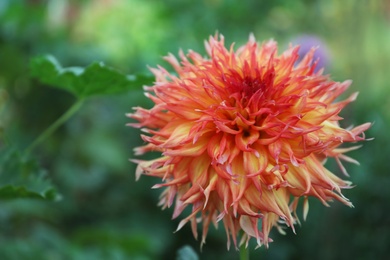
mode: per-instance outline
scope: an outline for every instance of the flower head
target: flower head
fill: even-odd
[[[338,200],[347,205],[353,206],[341,193],[341,189],[351,187],[351,183],[341,179],[324,167],[323,163],[326,158],[333,157],[346,175],[341,160],[358,163],[344,154],[358,147],[340,148],[340,144],[365,140],[364,133],[370,126],[369,122],[347,130],[339,126],[339,112],[357,97],[356,92],[343,101],[335,101],[350,85],[352,81],[334,82],[320,70],[315,72],[316,62],[312,63],[314,48],[297,64],[299,47],[291,47],[281,54],[277,54],[277,44],[273,40],[258,44],[252,35],[246,44],[234,51],[233,44],[228,50],[224,45],[224,36],[214,36],[205,43],[209,58],[192,51],[186,53],[180,52],[180,63],[171,53],[165,58],[175,70],[175,75],[160,67],[152,70],[156,77],[155,85],[145,88],[147,97],[155,103],[151,110],[138,107],[129,116],[139,122],[130,124],[146,133],[141,137],[147,144],[134,150],[139,155],[152,151],[161,152],[161,157],[153,160],[132,160],[138,164],[136,176],[146,175],[160,178],[162,182],[153,188],[164,188],[159,204],[164,208],[174,206],[173,218],[178,217],[187,206],[193,211],[179,223],[178,230],[190,221],[193,234],[197,238],[197,223],[202,222],[202,245],[205,241],[210,223],[222,222],[225,228],[229,247],[232,239],[235,246],[255,238],[259,246],[270,242],[269,233],[274,226],[282,233],[281,222],[293,229],[298,220],[296,213],[299,199],[303,197],[304,219],[308,213],[308,196],[317,198],[325,205],[332,200]],[[237,240],[242,232],[241,240]]]

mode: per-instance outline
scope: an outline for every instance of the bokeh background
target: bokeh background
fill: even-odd
[[[204,40],[218,31],[224,35],[228,46],[233,42],[240,46],[252,32],[260,42],[272,38],[278,41],[281,50],[291,43],[320,45],[319,53],[328,73],[337,81],[353,79],[353,84],[346,95],[356,91],[360,92],[358,99],[343,111],[344,126],[373,122],[373,127],[365,134],[376,139],[364,143],[364,147],[349,154],[361,162],[361,166],[345,165],[356,187],[343,193],[355,204],[353,209],[335,202],[328,209],[315,200],[310,200],[310,209],[307,221],[297,228],[296,236],[288,228],[285,237],[275,231],[270,235],[274,240],[269,249],[262,248],[255,250],[251,243],[251,259],[384,259],[390,255],[390,139],[389,135],[390,109],[390,2],[385,0],[301,0],[249,1],[217,0],[86,0],[82,1],[60,0],[0,0],[0,105],[2,144],[9,142],[23,149],[74,102],[74,97],[66,92],[50,87],[30,78],[28,65],[31,57],[41,54],[54,54],[64,66],[85,66],[94,61],[101,61],[128,74],[148,72],[147,66],[167,65],[161,58],[169,52],[177,54],[179,49],[192,49],[204,54]],[[191,246],[201,259],[238,259],[239,253],[233,249],[226,251],[226,237],[221,225],[217,231],[212,226],[202,253],[188,226],[173,234],[180,219],[171,220],[172,209],[161,211],[157,204],[160,191],[149,188],[158,181],[144,176],[137,183],[134,176],[135,166],[127,160],[133,156],[132,148],[141,144],[138,131],[125,126],[130,120],[124,116],[135,106],[151,106],[143,95],[141,85],[138,90],[116,95],[91,98],[84,105],[81,110],[42,145],[36,149],[35,156],[61,195],[61,200],[52,202],[37,200],[0,200],[0,259],[176,259],[178,250],[187,245]],[[334,162],[329,162],[329,167],[341,174]]]

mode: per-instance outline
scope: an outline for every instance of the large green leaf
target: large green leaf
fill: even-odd
[[[53,56],[47,55],[49,56],[39,56],[32,59],[30,63],[31,75],[42,82],[51,86],[63,89],[68,91],[80,98],[84,98],[95,95],[116,94],[139,88],[144,85],[151,84],[154,78],[150,75],[139,74],[135,75],[126,75],[113,68],[107,66],[100,62],[94,62],[85,68],[79,67],[73,67],[63,68]]]
[[[46,177],[46,172],[38,166],[38,164],[35,160],[16,150],[11,148],[11,149],[0,151],[0,200],[3,199],[30,198],[55,200],[60,198],[50,182]]]

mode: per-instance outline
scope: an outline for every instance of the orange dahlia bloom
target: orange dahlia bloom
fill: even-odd
[[[158,177],[163,181],[152,188],[164,188],[160,202],[163,208],[174,206],[173,218],[178,217],[188,205],[193,211],[180,222],[177,229],[181,229],[187,222],[191,222],[192,232],[197,238],[197,223],[202,223],[202,245],[205,241],[210,223],[216,225],[221,220],[226,231],[229,249],[231,238],[235,246],[248,242],[250,238],[255,238],[259,246],[270,243],[269,233],[274,226],[282,233],[281,222],[293,229],[298,220],[296,212],[299,199],[303,196],[303,219],[308,213],[308,196],[317,198],[325,205],[334,198],[351,207],[351,202],[341,194],[341,189],[350,188],[352,183],[341,179],[324,167],[324,160],[332,156],[346,175],[340,160],[358,163],[344,154],[358,147],[340,148],[340,144],[364,140],[364,131],[370,127],[370,123],[347,129],[340,127],[339,122],[342,118],[337,114],[349,103],[356,99],[356,92],[343,101],[335,101],[350,85],[352,81],[334,82],[320,71],[314,72],[317,61],[313,62],[314,48],[297,64],[299,47],[292,47],[278,55],[276,42],[271,40],[258,45],[252,35],[247,44],[234,51],[233,44],[229,49],[225,48],[223,36],[214,36],[205,43],[209,58],[190,50],[187,55],[180,51],[180,63],[171,53],[165,58],[176,71],[173,75],[162,67],[151,69],[157,79],[152,87],[145,87],[146,96],[155,103],[151,110],[138,107],[128,116],[138,121],[129,125],[139,128],[147,134],[141,136],[147,144],[134,150],[137,155],[152,151],[161,152],[162,156],[153,160],[132,160],[138,164],[136,172],[137,179],[142,175]],[[241,232],[241,240],[236,241]]]

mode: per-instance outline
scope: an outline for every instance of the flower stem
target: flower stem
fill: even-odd
[[[34,140],[26,149],[26,153],[30,153],[35,147],[41,143],[51,135],[62,125],[68,120],[69,120],[71,116],[77,112],[81,106],[83,102],[83,99],[80,99],[76,102],[61,116]]]
[[[239,251],[240,253],[240,260],[249,260],[249,251],[248,247],[245,246],[245,243],[243,243],[243,246],[242,244]]]

